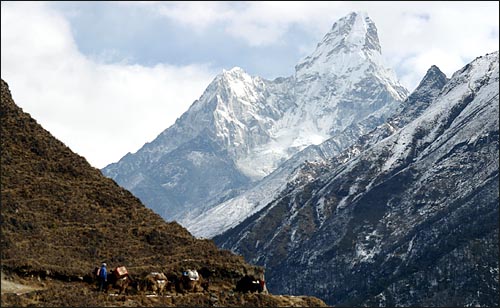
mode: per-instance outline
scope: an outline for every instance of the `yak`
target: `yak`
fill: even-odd
[[[107,276],[107,282],[104,289],[108,292],[113,289],[118,289],[120,294],[124,293],[128,295],[128,287],[131,286],[132,287],[136,286],[136,282],[132,278],[124,266],[120,266],[122,267],[117,267],[109,272]],[[94,272],[95,277],[97,277],[97,269]]]
[[[235,290],[237,292],[245,293],[264,292],[267,290],[264,279],[256,278],[253,276],[246,275],[243,277],[237,282]]]
[[[151,291],[155,294],[163,295],[168,286],[170,285],[169,280],[165,275],[164,273],[156,272],[152,272],[146,275],[146,276],[138,286],[141,292],[142,291]]]
[[[208,280],[205,281],[201,275],[195,270],[188,270],[183,272],[181,276],[177,278],[175,282],[176,290],[178,293],[195,292],[199,292],[208,291]]]

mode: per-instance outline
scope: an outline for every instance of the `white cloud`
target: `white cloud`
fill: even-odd
[[[499,27],[498,3],[464,2],[429,2],[425,3],[411,2],[402,4],[392,5],[381,10],[376,8],[370,13],[378,28],[383,51],[390,65],[399,70],[401,79],[409,89],[413,90],[430,66],[436,65],[449,76],[476,57],[498,50],[498,35],[494,36],[490,34]]]
[[[129,151],[135,152],[147,141],[151,141],[163,130],[175,121],[203,91],[214,76],[214,72],[207,65],[192,65],[180,67],[162,64],[148,67],[123,63],[113,64],[104,64],[93,61],[81,54],[76,47],[68,22],[57,12],[42,4],[34,3],[2,3],[1,18],[1,35],[2,53],[1,57],[2,77],[9,85],[15,101],[20,106],[54,135],[65,143],[74,151],[85,157],[92,165],[101,168],[107,164],[118,160]]]
[[[105,50],[97,55],[85,56],[78,49],[68,22],[52,4],[1,2],[2,78],[10,84],[15,101],[56,136],[97,167],[116,161],[129,151],[134,152],[174,122],[203,91],[218,70],[206,64],[179,66],[160,64],[150,67],[129,64],[120,56],[121,50]],[[366,11],[376,24],[383,51],[388,63],[397,73],[403,84],[411,90],[415,87],[431,65],[439,66],[448,76],[476,57],[498,49],[499,2],[207,2],[152,2],[125,2],[119,4],[147,10],[145,23],[152,13],[174,21],[209,39],[214,27],[252,47],[266,48],[283,42],[293,30],[300,29],[300,35],[310,35],[309,39],[295,46],[299,55],[309,55],[314,49],[310,37],[320,40],[336,20],[352,11]],[[300,37],[295,37],[297,42],[302,41]]]
[[[407,87],[413,89],[431,65],[436,65],[449,75],[474,58],[498,49],[499,6],[498,2],[479,2],[475,1],[463,2],[344,2],[259,2],[241,2],[237,7],[232,2],[200,3],[154,3],[166,17],[173,19],[180,23],[188,24],[200,31],[210,31],[210,26],[217,24],[223,27],[228,34],[245,42],[250,46],[262,46],[278,44],[293,25],[300,27],[306,32],[321,38],[336,20],[352,11],[366,11],[376,23],[384,55],[389,65],[396,70]],[[417,64],[418,68],[410,68],[413,63]],[[430,54],[440,55],[433,59]],[[404,67],[398,67],[402,62]],[[301,44],[298,49],[305,47]],[[407,61],[410,56],[413,60]],[[449,58],[442,56],[448,54]]]
[[[194,31],[203,31],[207,27],[217,22],[223,21],[234,17],[235,12],[229,9],[225,3],[217,2],[171,2],[164,3],[160,2],[153,5],[158,5],[158,13],[162,15],[175,20],[178,22],[190,25]]]
[[[231,2],[165,2],[151,3],[150,5],[156,7],[159,14],[183,24],[189,25],[195,31],[200,32],[205,31],[215,24],[221,25],[229,35],[243,40],[251,46],[263,46],[277,43],[293,23],[305,23],[314,28],[318,27],[318,20],[314,17],[324,13],[323,9],[335,7],[336,3],[314,2],[261,2],[241,2],[237,3]]]
[[[416,86],[421,80],[423,76],[433,63],[439,63],[440,70],[444,72],[448,72],[447,76],[451,78],[451,74],[459,68],[463,66],[464,60],[458,55],[445,52],[441,49],[430,48],[430,49],[409,57],[400,62],[400,66],[402,70],[409,72],[409,73],[403,75],[401,81],[403,84],[414,85]]]

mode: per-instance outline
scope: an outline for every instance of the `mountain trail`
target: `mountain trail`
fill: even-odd
[[[43,289],[43,287],[36,284],[30,283],[32,284],[25,284],[11,280],[8,280],[2,272],[1,277],[1,294],[4,295],[2,294],[14,293],[18,295],[26,293],[30,293],[30,292]]]

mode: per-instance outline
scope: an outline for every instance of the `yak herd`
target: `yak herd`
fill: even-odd
[[[181,275],[170,274],[166,275],[161,272],[151,272],[140,278],[132,278],[124,266],[114,268],[109,272],[106,284],[104,288],[105,293],[117,288],[119,294],[127,294],[132,290],[142,293],[152,293],[156,295],[163,295],[167,292],[185,293],[194,292],[208,292],[210,280],[210,271],[205,268],[198,270],[189,270],[183,271]],[[262,292],[267,293],[267,289],[263,278],[256,278],[252,276],[246,275],[237,282],[234,291],[243,293],[250,292]],[[92,274],[94,281],[98,281],[97,273],[99,268],[97,266]]]

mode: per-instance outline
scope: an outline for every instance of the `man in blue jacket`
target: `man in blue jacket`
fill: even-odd
[[[98,272],[99,284],[99,291],[102,291],[107,281],[107,272],[106,263],[102,263],[101,266],[101,267]]]

